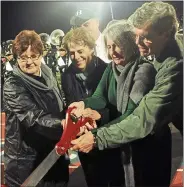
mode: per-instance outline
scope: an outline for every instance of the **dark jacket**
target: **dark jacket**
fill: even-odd
[[[63,90],[65,94],[66,100],[68,105],[73,102],[79,101],[84,99],[87,97],[91,96],[94,91],[95,91],[98,84],[102,76],[104,71],[107,66],[107,64],[99,58],[95,56],[93,56],[91,63],[95,64],[95,68],[93,72],[88,76],[86,81],[79,80],[76,76],[77,73],[79,73],[79,69],[78,71],[74,64],[71,64],[65,72],[63,73],[62,78],[62,84]]]
[[[5,111],[7,116],[6,127],[5,152],[5,181],[8,187],[17,187],[21,185],[24,181],[38,165],[50,152],[54,147],[59,140],[62,134],[61,120],[64,118],[64,114],[60,113],[58,103],[53,91],[50,90],[46,91],[40,90],[26,83],[23,79],[12,73],[5,82],[4,89],[4,93]],[[63,155],[60,158],[43,179],[41,187],[46,183],[50,182],[53,184],[50,187],[54,186],[58,183],[62,184],[66,182],[63,181],[68,181],[69,176],[68,169],[68,162]],[[45,82],[43,78],[38,77],[37,81]]]

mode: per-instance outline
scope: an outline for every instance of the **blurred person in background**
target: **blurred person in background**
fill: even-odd
[[[58,53],[58,60],[57,58],[58,64],[58,66],[61,76],[63,72],[69,67],[72,62],[71,59],[68,54],[67,50],[64,45],[60,45],[62,46],[58,47],[57,51]]]
[[[1,99],[2,97],[1,102],[2,100],[1,105],[1,111],[4,111],[3,96],[3,90],[4,80],[10,75],[13,70],[13,66],[14,66],[16,62],[13,56],[12,49],[13,40],[9,40],[7,41],[2,43],[1,48],[2,46],[1,57]]]

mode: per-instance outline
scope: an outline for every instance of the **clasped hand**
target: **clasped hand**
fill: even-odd
[[[93,124],[86,123],[85,126],[84,126],[80,128],[80,132],[76,135],[79,136],[81,136],[80,137],[72,141],[71,140],[71,144],[73,144],[73,146],[71,149],[71,150],[80,151],[86,153],[90,152],[94,147],[94,137],[92,133],[89,131],[93,129],[93,128],[97,128],[96,122],[95,121],[100,119],[101,117],[101,115],[96,111],[89,108],[86,108],[85,110],[85,106],[83,101],[79,101],[81,102],[76,102],[72,103],[69,107],[74,107],[76,108],[71,111],[71,114],[73,114],[77,117],[88,117],[92,119],[93,120]]]
[[[88,117],[92,119],[93,120],[93,124],[86,123],[85,126],[80,129],[81,132],[80,135],[84,133],[85,132],[87,131],[85,130],[92,130],[92,129],[97,127],[96,122],[97,119],[98,121],[101,117],[101,115],[96,111],[89,108],[85,108],[84,102],[82,101],[78,102],[75,102],[69,105],[71,106],[68,107],[75,107],[71,112],[71,114],[75,115],[77,117]]]
[[[69,105],[69,107],[76,107],[70,112],[73,114],[77,117],[81,117],[81,116],[85,117],[89,117],[93,119],[94,120],[98,120],[102,117],[101,116],[96,110],[93,110],[89,108],[85,108],[84,102],[82,101],[78,102],[75,102]]]

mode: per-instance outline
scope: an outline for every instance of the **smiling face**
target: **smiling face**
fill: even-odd
[[[111,58],[116,65],[125,65],[125,60],[124,53],[111,39],[107,37],[106,41],[108,53]]]
[[[135,28],[134,33],[135,31],[136,37],[136,43],[139,49],[141,56],[145,56],[152,55],[159,56],[161,52],[165,46],[166,42],[167,42],[168,38],[166,34],[167,33],[161,33],[163,34],[156,33],[151,27],[147,27],[142,29]]]
[[[77,44],[72,42],[68,45],[71,58],[74,63],[75,66],[82,71],[85,71],[86,68],[89,63],[91,62],[94,50],[90,48],[82,42],[79,45],[79,43]]]
[[[25,52],[24,52],[19,56],[18,57],[18,64],[20,68],[24,73],[34,75],[39,76],[40,72],[41,63],[42,55],[39,54],[39,52],[34,52],[31,50],[31,46],[29,44],[29,46]]]

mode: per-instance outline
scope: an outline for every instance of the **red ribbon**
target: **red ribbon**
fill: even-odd
[[[71,118],[71,111],[75,108],[69,108],[66,115],[68,115],[68,120],[65,128],[64,129],[62,136],[60,140],[56,145],[55,147],[57,154],[61,155],[65,154],[68,149],[72,146],[71,143],[72,140],[76,139],[77,134],[80,132],[80,127],[84,126],[87,122],[92,125],[93,124],[93,120],[91,118],[87,117],[79,117],[77,121],[78,122],[74,122]]]

